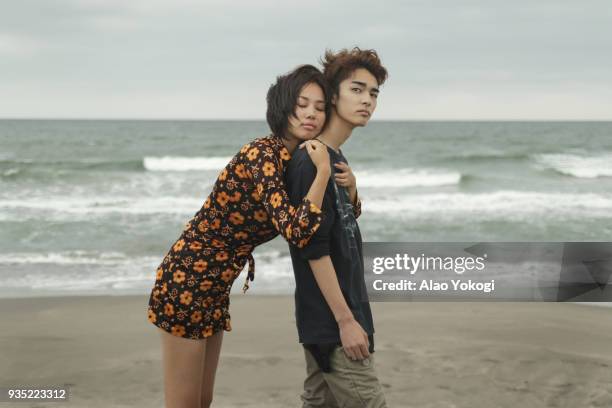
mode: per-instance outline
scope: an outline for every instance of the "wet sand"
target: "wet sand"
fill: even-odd
[[[390,407],[448,408],[453,407],[612,407],[612,309],[562,303],[372,303],[375,322],[377,370]],[[18,404],[0,403],[0,406],[39,407],[163,407],[163,395],[159,330],[146,320],[147,296],[100,296],[16,299],[0,299],[0,386],[70,385],[71,401],[64,403],[43,402]],[[238,295],[232,297],[231,307],[233,332],[226,332],[217,379],[214,407],[300,407],[299,396],[305,371],[302,350],[297,342],[292,296],[268,296]]]

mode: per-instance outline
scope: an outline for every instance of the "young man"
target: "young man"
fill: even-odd
[[[357,195],[356,180],[339,147],[351,136],[354,128],[366,125],[375,109],[380,86],[386,81],[387,73],[375,51],[355,48],[334,53],[326,52],[323,62],[325,76],[330,86],[332,110],[329,122],[317,139],[327,146],[330,157],[330,168],[335,177],[328,182],[322,205],[326,215],[320,227],[307,245],[300,248],[290,244],[290,249],[296,282],[295,300],[298,334],[305,351],[307,374],[302,395],[303,407],[386,407],[384,396],[373,366],[374,332],[372,317],[365,286],[361,235],[356,220],[360,213],[360,201]],[[286,178],[290,200],[295,203],[300,202],[315,178],[317,170],[306,153],[298,149],[294,154],[287,169]]]

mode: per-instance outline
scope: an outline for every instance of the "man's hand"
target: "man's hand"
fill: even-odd
[[[352,316],[338,322],[341,342],[346,355],[353,360],[362,360],[369,357],[369,342],[367,334],[356,320]]]

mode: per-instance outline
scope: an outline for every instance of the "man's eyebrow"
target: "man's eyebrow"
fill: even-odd
[[[365,88],[367,87],[367,84],[364,82],[353,80],[352,83],[362,86]],[[377,93],[379,93],[379,88],[375,87],[373,87],[372,90],[373,91]]]

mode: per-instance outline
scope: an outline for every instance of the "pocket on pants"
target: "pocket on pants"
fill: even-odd
[[[332,354],[332,373],[337,379],[338,386],[344,388],[344,397],[341,406],[350,407],[385,407],[385,402],[381,387],[374,367],[374,358],[373,354],[363,360],[351,360],[345,353],[343,348],[339,346]]]

